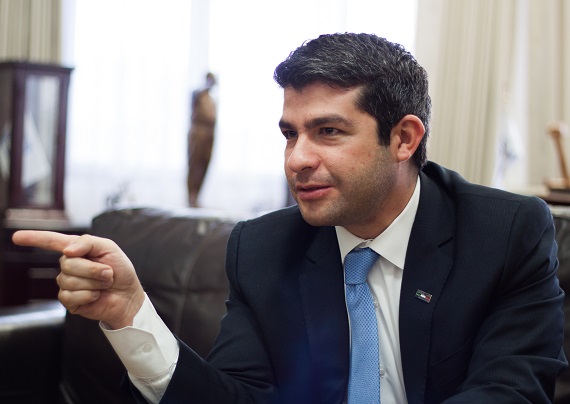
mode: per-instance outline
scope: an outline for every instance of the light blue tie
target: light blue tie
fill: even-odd
[[[348,404],[379,403],[380,399],[379,343],[378,338],[378,328],[374,305],[371,293],[367,283],[367,275],[379,256],[376,252],[369,248],[353,249],[345,258],[346,301],[350,318],[351,340],[351,347],[350,370],[348,388]]]

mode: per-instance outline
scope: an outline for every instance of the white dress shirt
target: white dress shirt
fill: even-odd
[[[369,247],[381,255],[368,274],[367,280],[373,296],[378,326],[379,341],[380,385],[381,403],[407,403],[401,360],[399,332],[399,310],[400,294],[407,247],[419,202],[420,182],[418,178],[414,192],[406,207],[387,229],[374,239],[370,240],[364,240],[352,234],[342,227],[336,227],[342,262],[350,251],[356,247]]]
[[[179,353],[178,341],[156,312],[147,295],[143,304],[135,318],[132,325],[118,330],[109,330],[104,323],[100,323],[101,328],[127,370],[129,378],[135,386],[149,403],[159,403],[171,379],[174,372]]]
[[[368,246],[377,252],[380,256],[368,275],[368,280],[375,302],[379,333],[381,377],[381,403],[406,403],[399,340],[399,302],[403,270],[407,247],[419,200],[420,183],[419,177],[412,197],[403,211],[382,234],[372,240],[362,240],[341,227],[336,227],[342,262],[348,253],[356,246]],[[135,317],[133,325],[119,330],[110,330],[101,322],[101,328],[126,368],[131,381],[149,403],[158,403],[164,394],[174,372],[179,353],[178,342],[171,332],[158,315],[147,296],[143,305]]]

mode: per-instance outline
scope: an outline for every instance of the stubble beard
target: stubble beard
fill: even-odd
[[[297,200],[301,214],[306,222],[314,226],[365,226],[378,218],[394,190],[397,180],[397,171],[382,163],[382,158],[374,168],[363,173],[359,177],[342,180],[333,176],[327,183],[333,184],[339,193],[337,198],[308,203],[300,202],[292,190],[293,197]],[[293,180],[288,180],[290,189],[294,189]],[[348,188],[343,184],[350,184]]]
[[[294,192],[293,194],[298,203],[301,214],[306,222],[314,226],[346,226],[365,225],[372,222],[382,209],[386,200],[394,187],[394,178],[390,175],[386,177],[387,173],[383,172],[364,182],[359,182],[358,186],[352,186],[350,189],[343,191],[341,195],[336,198],[322,201],[306,203],[300,202]],[[338,188],[340,183],[335,180],[335,184]]]

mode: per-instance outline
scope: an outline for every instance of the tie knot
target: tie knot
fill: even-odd
[[[345,284],[358,284],[365,283],[367,278],[368,273],[379,256],[375,251],[367,247],[366,248],[354,249],[348,253],[345,259]]]

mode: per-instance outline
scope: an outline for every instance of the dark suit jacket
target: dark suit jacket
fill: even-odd
[[[468,183],[455,173],[429,162],[421,174],[420,200],[407,251],[400,300],[400,342],[406,393],[410,403],[490,403],[548,402],[553,395],[555,379],[566,363],[561,350],[563,335],[562,293],[556,277],[557,261],[552,218],[548,207],[539,199],[515,195]],[[347,385],[349,362],[349,328],[344,298],[343,271],[334,227],[312,227],[303,220],[296,206],[236,225],[229,241],[227,253],[227,271],[230,282],[230,294],[220,333],[213,350],[205,362],[183,345],[176,370],[164,397],[165,402],[210,402],[342,403]],[[418,288],[433,296],[429,304],[415,297]]]

